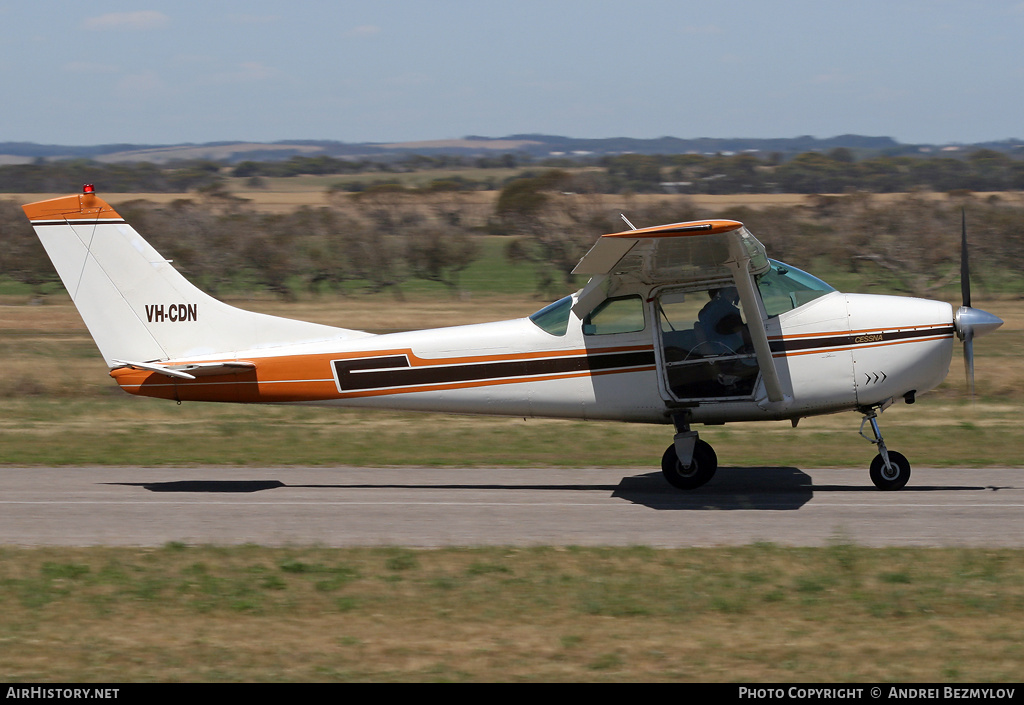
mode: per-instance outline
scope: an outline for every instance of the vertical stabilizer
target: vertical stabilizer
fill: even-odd
[[[116,359],[145,362],[213,356],[230,357],[241,351],[251,351],[295,343],[350,339],[370,334],[245,311],[216,300],[189,283],[110,206],[87,188],[85,193],[24,205],[24,210],[108,365],[117,367]]]

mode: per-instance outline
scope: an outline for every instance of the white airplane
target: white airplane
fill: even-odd
[[[964,233],[962,260],[963,307],[955,312],[948,303],[915,298],[841,293],[801,270],[767,258],[764,248],[739,221],[709,220],[630,230],[601,236],[573,272],[592,276],[583,289],[518,320],[379,335],[243,311],[214,299],[190,284],[88,185],[83,193],[24,205],[24,209],[119,386],[131,394],[184,401],[314,404],[473,414],[612,420],[675,425],[675,437],[662,457],[662,474],[675,488],[692,489],[709,482],[718,467],[716,453],[691,426],[799,418],[852,410],[863,415],[860,434],[879,448],[870,466],[870,479],[881,490],[896,490],[906,485],[912,468],[902,454],[886,449],[876,417],[898,398],[912,404],[917,395],[937,386],[948,373],[955,335],[964,342],[968,381],[973,385],[972,340],[1001,326],[998,317],[971,307]]]

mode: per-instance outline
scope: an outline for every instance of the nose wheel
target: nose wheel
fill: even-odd
[[[886,465],[885,460],[881,454],[877,455],[872,462],[869,470],[870,478],[877,488],[883,490],[896,490],[905,486],[909,480],[910,472],[910,465],[904,455],[894,451],[887,451],[889,466]]]
[[[860,435],[877,446],[879,453],[872,461],[869,470],[869,475],[874,485],[881,490],[897,490],[903,488],[908,482],[911,472],[911,467],[905,456],[900,453],[888,450],[881,435],[877,420],[878,410],[872,408],[863,412],[864,416],[861,425]],[[868,436],[864,431],[865,424],[870,424],[873,436]]]

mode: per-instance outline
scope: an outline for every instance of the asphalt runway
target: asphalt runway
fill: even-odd
[[[1024,468],[914,469],[909,486],[897,492],[880,492],[871,485],[866,469],[722,468],[706,487],[687,493],[673,490],[654,469],[376,468],[75,467],[71,468],[0,468],[0,545],[123,545],[158,546],[166,543],[354,546],[399,545],[418,547],[493,545],[643,545],[661,547],[733,545],[764,541],[785,545],[818,546],[844,540],[867,546],[937,546],[1024,547]]]

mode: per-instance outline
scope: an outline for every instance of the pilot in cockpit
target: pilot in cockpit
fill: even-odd
[[[736,287],[724,287],[707,290],[710,300],[701,310],[698,315],[698,337],[717,348],[716,354],[739,351],[744,345],[744,338],[742,334],[744,324],[738,307],[739,295]]]

